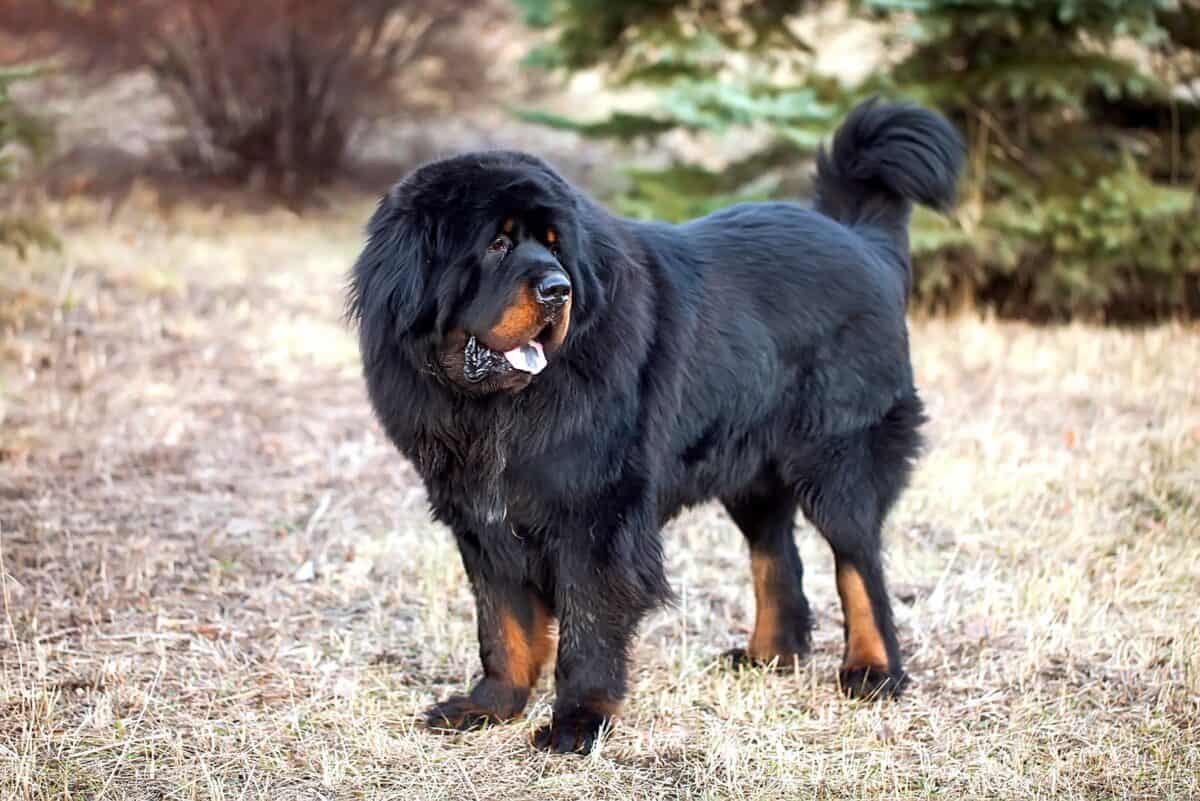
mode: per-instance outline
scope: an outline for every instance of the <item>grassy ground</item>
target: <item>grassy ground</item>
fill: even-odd
[[[598,752],[587,758],[544,756],[527,745],[533,727],[547,717],[551,688],[544,682],[525,722],[459,737],[436,736],[415,726],[417,712],[436,698],[467,687],[477,668],[471,599],[448,534],[430,522],[415,477],[373,424],[359,381],[354,343],[340,322],[340,287],[369,205],[350,200],[322,219],[184,212],[166,220],[139,208],[135,200],[111,221],[86,208],[59,207],[66,250],[6,267],[0,277],[0,552],[4,609],[0,639],[0,797],[7,799],[601,799],[720,798],[1195,799],[1200,787],[1200,330],[1172,325],[1140,331],[1032,327],[967,320],[918,322],[912,335],[918,374],[933,415],[930,451],[889,526],[891,580],[915,689],[901,701],[874,706],[841,700],[833,687],[842,638],[830,555],[811,529],[798,529],[818,625],[813,658],[794,676],[723,672],[713,657],[746,638],[753,613],[741,536],[715,508],[697,509],[673,524],[667,538],[672,577],[682,602],[650,618],[636,650],[633,691],[622,722]]]

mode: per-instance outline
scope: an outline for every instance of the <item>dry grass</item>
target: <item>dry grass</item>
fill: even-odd
[[[543,756],[526,744],[533,726],[547,716],[550,687],[544,684],[526,722],[459,737],[434,736],[414,726],[417,711],[440,695],[466,687],[477,669],[471,599],[449,536],[429,521],[415,477],[373,425],[360,385],[353,342],[339,322],[341,278],[355,251],[367,204],[357,199],[323,220],[181,212],[168,220],[129,207],[109,223],[86,209],[60,208],[66,251],[5,267],[0,283],[0,543],[4,603],[0,652],[0,797],[7,799],[597,799],[724,798],[1195,799],[1200,794],[1200,330],[1173,325],[1135,332],[1075,327],[1042,329],[969,320],[920,322],[913,329],[918,372],[934,417],[931,450],[890,525],[890,571],[915,690],[896,704],[857,704],[838,699],[833,685],[841,634],[829,554],[810,529],[798,532],[818,621],[814,656],[796,676],[722,672],[712,657],[745,639],[753,610],[741,537],[714,508],[698,509],[673,525],[668,536],[671,573],[682,603],[649,619],[637,650],[634,690],[624,718],[600,751],[587,758]]]

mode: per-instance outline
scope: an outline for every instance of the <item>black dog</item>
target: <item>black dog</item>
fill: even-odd
[[[556,696],[552,722],[535,736],[537,746],[559,752],[587,751],[626,693],[627,653],[640,618],[672,595],[663,571],[660,528],[683,507],[718,497],[748,540],[757,606],[756,624],[742,659],[790,663],[809,649],[811,622],[792,525],[799,508],[832,546],[845,618],[845,652],[839,680],[852,696],[894,695],[906,683],[880,559],[881,524],[910,474],[924,417],[911,371],[905,316],[910,275],[907,226],[913,201],[945,210],[951,202],[964,155],[960,137],[944,119],[927,109],[871,102],[856,107],[818,161],[815,210],[784,202],[739,205],[682,225],[634,222],[608,214],[535,157],[515,152],[480,152],[431,163],[410,174],[384,197],[368,226],[369,241],[352,271],[348,311],[357,324],[369,397],[388,436],[415,465],[424,481],[435,516],[452,529],[477,600],[483,677],[468,696],[454,696],[427,711],[430,726],[463,729],[519,716],[553,647],[552,622],[558,621]]]

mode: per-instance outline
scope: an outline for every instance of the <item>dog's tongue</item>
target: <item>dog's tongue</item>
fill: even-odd
[[[541,344],[534,340],[527,344],[503,353],[504,357],[515,369],[537,375],[547,366],[547,360]]]

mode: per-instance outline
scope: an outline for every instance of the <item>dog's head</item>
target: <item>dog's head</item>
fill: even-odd
[[[586,223],[586,200],[543,161],[521,153],[502,151],[463,155],[425,165],[401,180],[381,201],[368,226],[368,242],[352,270],[348,310],[359,326],[361,352],[368,369],[378,360],[402,350],[420,370],[429,370],[459,391],[474,396],[525,389],[543,370],[553,370],[558,353],[570,344],[573,332],[584,326],[602,297]]]

